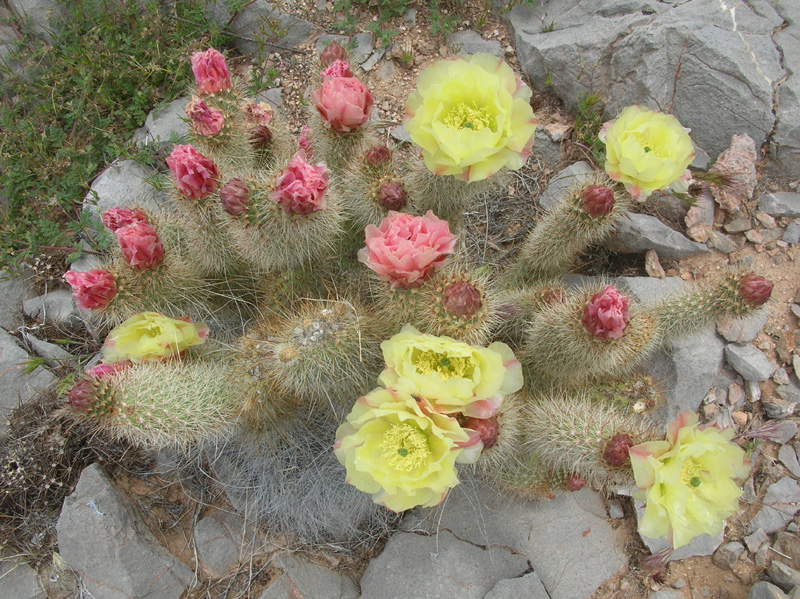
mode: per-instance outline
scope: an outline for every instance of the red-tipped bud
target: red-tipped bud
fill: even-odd
[[[750,306],[755,307],[763,305],[770,297],[774,284],[770,281],[763,277],[752,273],[748,273],[739,280],[738,287],[738,292],[743,301]]]
[[[621,294],[613,287],[609,285],[602,291],[593,295],[584,308],[582,322],[587,331],[594,337],[600,339],[619,339],[622,335],[630,318],[628,309],[630,304],[629,298]]]
[[[377,167],[389,163],[392,156],[391,151],[384,145],[378,145],[370,148],[365,155],[365,163],[371,167]]]
[[[250,204],[251,198],[249,189],[243,181],[235,177],[227,183],[220,189],[219,194],[224,210],[232,216],[238,217],[246,212]]]
[[[481,292],[469,283],[461,281],[446,286],[443,293],[443,308],[451,315],[459,317],[472,317],[481,309],[482,303]]]
[[[581,489],[586,485],[586,481],[578,475],[573,473],[568,476],[565,481],[565,485],[566,489],[573,492],[577,491]]]
[[[68,393],[68,403],[73,410],[80,412],[85,412],[89,410],[94,402],[96,395],[96,391],[94,383],[88,377],[80,380],[72,387]]]
[[[614,192],[610,187],[603,185],[591,185],[582,192],[581,197],[583,209],[593,218],[601,218],[607,215],[612,211],[615,201]]]
[[[377,194],[377,201],[379,205],[387,210],[400,211],[406,206],[407,200],[407,195],[403,184],[398,181],[390,180],[381,184]]]
[[[250,142],[253,147],[258,148],[263,148],[268,146],[272,139],[272,133],[268,126],[264,125],[259,125],[250,129]]]
[[[623,433],[619,433],[611,437],[607,442],[603,451],[603,459],[608,466],[613,467],[622,467],[630,463],[629,453],[629,449],[635,444],[629,435]]]
[[[497,441],[499,425],[496,417],[490,417],[485,419],[473,418],[470,417],[465,420],[463,427],[477,431],[483,444],[484,450],[493,447]]]
[[[330,66],[335,60],[348,61],[348,52],[341,46],[337,42],[333,41],[323,50],[320,56],[320,61],[323,66]]]

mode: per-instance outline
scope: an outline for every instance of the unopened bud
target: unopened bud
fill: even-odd
[[[235,178],[226,183],[219,191],[220,199],[223,205],[223,209],[232,216],[236,217],[240,216],[246,212],[250,204],[251,199],[249,189],[243,181]]]
[[[469,283],[461,281],[446,286],[443,293],[443,305],[446,311],[451,315],[459,317],[472,317],[481,309],[482,305],[481,292]]]
[[[603,459],[608,466],[613,467],[621,467],[629,464],[629,449],[634,445],[633,441],[629,435],[624,433],[620,433],[611,437],[606,444],[603,453]]]
[[[406,206],[407,200],[407,195],[403,184],[398,181],[390,180],[381,184],[377,194],[377,201],[379,205],[387,210],[400,211]]]
[[[323,50],[320,56],[320,61],[323,66],[330,66],[335,60],[348,61],[348,52],[341,46],[337,42],[333,41]]]
[[[615,201],[614,192],[610,187],[603,185],[591,185],[584,190],[581,195],[582,204],[585,211],[593,218],[601,218],[607,215],[612,211]]]
[[[499,424],[497,418],[493,416],[485,419],[474,418],[470,417],[465,420],[463,427],[477,431],[483,444],[484,450],[493,447],[497,442]]]
[[[377,167],[388,163],[391,159],[391,151],[384,145],[372,146],[366,153],[364,160],[367,165],[371,167]]]
[[[87,412],[94,402],[96,393],[95,386],[93,382],[88,377],[80,380],[72,387],[68,393],[68,403],[73,410],[80,412]]]
[[[743,301],[750,306],[755,307],[763,305],[770,297],[774,284],[770,281],[763,277],[752,273],[748,273],[739,280],[738,287],[738,292]]]
[[[586,484],[586,480],[576,474],[570,474],[565,481],[565,486],[567,490],[575,492],[583,488]]]
[[[263,148],[268,146],[272,139],[272,133],[268,126],[264,125],[259,125],[250,129],[250,142],[253,147],[258,148]]]

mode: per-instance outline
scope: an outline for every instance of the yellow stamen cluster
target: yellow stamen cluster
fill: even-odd
[[[422,431],[410,424],[402,423],[393,425],[383,436],[381,447],[382,451],[381,456],[393,469],[408,472],[420,467],[429,459],[430,453],[426,436]]]
[[[491,115],[487,107],[477,107],[474,102],[471,107],[463,102],[454,106],[442,120],[444,124],[453,129],[460,130],[466,128],[478,131],[490,126],[491,120]]]
[[[428,351],[420,352],[412,359],[418,373],[425,374],[435,372],[445,381],[453,377],[471,377],[474,366],[468,356],[457,357],[437,352],[429,349]]]

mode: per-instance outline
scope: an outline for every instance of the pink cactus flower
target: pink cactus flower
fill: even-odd
[[[330,172],[324,164],[313,165],[306,161],[305,151],[300,150],[295,155],[276,181],[274,192],[269,196],[271,200],[281,205],[287,214],[307,215],[325,208],[327,204],[326,194]]]
[[[209,48],[208,50],[194,53],[191,58],[192,69],[198,89],[201,94],[213,94],[231,89],[231,83],[230,74],[227,68],[225,57],[220,52],[213,48]]]
[[[85,272],[68,271],[63,278],[73,287],[73,295],[78,306],[83,309],[100,309],[109,305],[116,295],[117,290],[115,277],[105,269],[96,269]]]
[[[178,189],[182,195],[195,200],[204,198],[214,191],[217,185],[218,173],[216,165],[209,159],[201,154],[191,145],[176,145],[171,154],[166,160],[174,178]]]
[[[195,98],[186,106],[185,113],[189,117],[193,131],[200,136],[214,136],[220,133],[225,124],[225,118],[223,114],[220,110],[209,107],[204,100],[198,98]]]
[[[348,60],[348,52],[340,45],[337,42],[333,41],[324,49],[320,55],[320,60],[321,64],[327,67],[337,60],[344,61]]]
[[[349,63],[344,60],[335,60],[325,69],[321,71],[321,75],[323,78],[336,77],[346,77],[350,78],[354,76],[350,69]]]
[[[354,131],[369,120],[374,101],[372,94],[366,86],[355,77],[329,77],[324,80],[320,88],[312,94],[313,101],[322,119],[335,131],[342,133]]]
[[[145,270],[155,268],[163,261],[164,251],[162,243],[154,227],[145,223],[135,223],[119,228],[114,232],[122,252],[123,257],[128,264],[137,270]]]
[[[599,293],[595,293],[584,308],[582,322],[587,331],[594,337],[600,339],[618,339],[622,336],[630,317],[628,309],[630,304],[629,298],[621,294],[613,287],[609,285]]]
[[[488,449],[496,445],[498,436],[499,426],[497,418],[493,416],[488,418],[467,418],[463,426],[467,429],[471,429],[477,431],[483,444],[483,449]]]
[[[306,152],[307,158],[311,158],[313,154],[313,147],[311,137],[311,130],[307,125],[303,125],[301,129],[299,138],[298,139],[298,145],[300,149]]]
[[[220,189],[219,194],[224,210],[232,216],[237,217],[247,212],[251,199],[250,191],[245,182],[238,178],[234,178],[227,183]]]
[[[442,304],[446,312],[454,317],[470,318],[477,314],[482,307],[482,295],[479,289],[467,282],[463,281],[459,281],[446,286],[443,293]]]
[[[448,255],[454,251],[456,237],[450,233],[449,223],[438,218],[430,210],[423,216],[417,216],[391,211],[378,227],[369,224],[365,230],[365,238],[366,246],[358,252],[358,260],[374,271],[380,279],[391,283],[392,288],[404,288],[417,287],[432,274],[433,270],[443,264]]]
[[[118,361],[111,363],[99,363],[85,371],[86,375],[96,379],[100,379],[120,371],[126,368],[131,364],[127,361]]]
[[[119,228],[136,222],[149,223],[147,215],[141,209],[122,207],[114,207],[107,210],[102,214],[101,219],[105,227],[115,232]]]
[[[271,121],[273,117],[273,113],[271,108],[266,102],[257,102],[250,100],[246,100],[243,109],[244,116],[247,122],[254,125],[268,125]]]

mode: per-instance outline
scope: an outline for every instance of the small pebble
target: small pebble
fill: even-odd
[[[780,368],[773,373],[772,379],[776,384],[781,385],[789,385],[789,376],[784,368]]]

